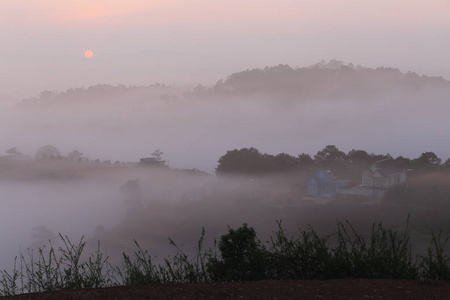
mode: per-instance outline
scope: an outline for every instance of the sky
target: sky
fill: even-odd
[[[72,87],[95,85],[99,83],[137,85],[151,84],[156,82],[187,85],[212,84],[232,73],[251,68],[288,64],[293,67],[309,66],[321,60],[337,59],[349,63],[371,67],[381,66],[398,68],[403,72],[414,71],[421,75],[442,76],[450,80],[450,17],[450,0],[239,0],[166,0],[162,1],[136,0],[121,1],[115,0],[0,0],[0,94],[21,98],[35,95],[45,89],[59,91]],[[93,58],[83,57],[86,50],[94,51]]]

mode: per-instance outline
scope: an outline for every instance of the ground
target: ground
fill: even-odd
[[[28,294],[1,298],[18,300],[31,299],[57,299],[61,300],[68,299],[128,299],[344,299],[348,300],[355,299],[393,299],[397,300],[408,299],[450,299],[450,281],[426,281],[346,279],[344,280],[312,281],[266,281],[235,283],[182,284],[151,285],[138,287],[120,287],[93,289],[50,292],[35,294]]]

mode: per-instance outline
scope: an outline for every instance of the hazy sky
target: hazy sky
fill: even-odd
[[[249,68],[286,63],[292,66],[307,66],[322,60],[337,59],[370,67],[391,66],[424,74],[440,76],[450,79],[450,0],[245,0],[166,0],[162,1],[140,0],[0,0],[0,93],[21,97],[34,94],[44,89],[61,90],[71,87],[101,83],[147,84],[158,82],[188,84],[211,84],[231,73]],[[95,56],[90,59],[84,57],[85,50],[92,50]]]

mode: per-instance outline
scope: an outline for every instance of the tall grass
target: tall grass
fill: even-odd
[[[427,279],[446,280],[450,280],[450,257],[445,254],[445,250],[449,237],[443,239],[441,230],[437,235],[432,229],[432,238],[429,246],[427,252],[427,256],[422,256],[422,260],[420,264],[421,271],[421,277]]]
[[[277,221],[278,229],[268,243],[268,276],[272,279],[321,279],[326,277],[326,268],[330,265],[330,261],[332,257],[332,253],[328,245],[328,237],[319,237],[315,231],[310,227],[306,230],[300,230],[298,237],[288,237],[285,231],[282,227],[281,221]]]
[[[255,230],[246,224],[237,229],[231,229],[208,249],[204,248],[205,231],[203,228],[195,249],[195,255],[191,258],[170,238],[169,242],[176,251],[174,255],[166,257],[162,263],[156,265],[150,253],[135,242],[136,250],[131,255],[123,253],[121,266],[111,266],[108,256],[102,254],[99,242],[95,252],[87,256],[83,254],[86,243],[83,237],[76,245],[72,243],[67,236],[59,235],[63,246],[56,248],[52,246],[40,248],[36,251],[29,250],[14,260],[14,268],[10,271],[0,271],[0,294],[5,296],[34,292],[127,285],[141,285],[159,283],[181,283],[235,281],[269,279],[305,279],[360,278],[401,279],[450,279],[450,258],[447,253],[447,245],[449,238],[443,238],[441,230],[437,235],[433,230],[429,247],[426,255],[413,255],[407,230],[402,233],[393,229],[386,229],[381,222],[373,224],[370,234],[366,237],[356,231],[349,222],[337,222],[337,231],[327,236],[320,236],[310,227],[294,236],[288,236],[281,221],[277,221],[277,229],[266,244],[262,244],[257,237]]]
[[[211,250],[204,252],[203,245],[205,231],[203,227],[196,249],[196,255],[191,259],[183,251],[171,238],[169,242],[176,250],[176,254],[165,258],[163,264],[156,265],[147,250],[143,250],[137,241],[134,242],[137,248],[132,257],[127,254],[123,253],[123,262],[122,267],[116,267],[115,271],[119,279],[119,284],[128,285],[142,285],[156,283],[175,283],[198,282],[205,282],[210,281],[209,275],[207,271],[206,264],[211,256]]]
[[[406,231],[402,236],[397,230],[387,229],[383,227],[382,223],[373,223],[369,239],[366,239],[353,228],[349,222],[344,223],[338,222],[337,224],[338,228],[337,233],[338,245],[333,249],[330,261],[330,265],[326,268],[327,278],[334,278],[350,277],[357,278],[414,279],[418,277],[417,259],[412,254],[409,237]]]

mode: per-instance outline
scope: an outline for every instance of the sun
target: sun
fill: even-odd
[[[87,50],[86,52],[85,50],[84,56],[87,58],[92,58],[94,55],[93,51],[89,50]]]

